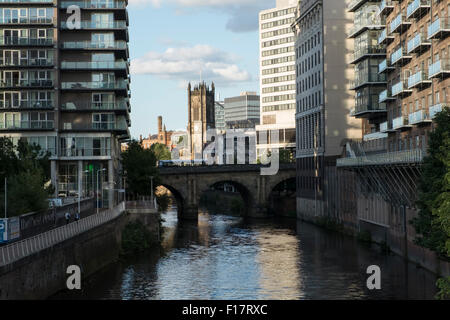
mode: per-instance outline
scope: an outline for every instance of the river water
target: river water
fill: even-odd
[[[383,253],[378,246],[363,244],[350,237],[322,229],[313,225],[292,220],[246,221],[238,217],[200,213],[198,223],[178,222],[175,210],[163,214],[165,229],[161,249],[146,254],[131,261],[115,263],[82,282],[82,290],[75,292],[61,292],[51,298],[56,299],[278,299],[432,299],[435,294],[435,276],[398,256]],[[366,268],[372,264],[381,268],[381,290],[369,290],[366,286]]]

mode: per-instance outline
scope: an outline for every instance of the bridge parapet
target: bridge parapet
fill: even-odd
[[[159,169],[160,175],[183,174],[196,174],[211,173],[218,172],[216,173],[229,172],[231,173],[236,172],[260,172],[262,168],[268,168],[271,166],[263,165],[235,164],[237,165],[213,165],[191,166],[182,166],[160,167]],[[296,166],[295,163],[289,163],[285,164],[279,164],[279,170],[295,170]]]

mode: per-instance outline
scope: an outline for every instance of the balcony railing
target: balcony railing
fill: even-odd
[[[407,87],[406,81],[400,80],[400,81],[392,86],[392,96],[394,97],[398,95],[402,95],[407,94],[412,92],[412,90],[408,89],[407,89],[406,85]]]
[[[368,166],[403,164],[417,164],[422,163],[424,156],[424,151],[421,149],[411,149],[413,150],[408,150],[375,154],[367,156],[360,157],[346,158],[337,159],[337,166],[340,167]]]
[[[410,127],[410,126],[408,122],[408,118],[403,116],[399,116],[401,117],[394,118],[392,124],[393,124],[393,128],[394,130],[401,129],[406,127]]]
[[[0,121],[0,129],[5,130],[35,130],[33,129],[42,130],[49,130],[54,129],[54,121],[52,120],[45,121],[35,120],[31,120],[29,121],[6,121],[4,122]]]
[[[388,136],[388,134],[387,133],[379,132],[372,132],[374,133],[367,134],[363,136],[363,140],[366,141],[374,140],[379,139],[387,138]]]
[[[81,21],[80,24],[80,28],[83,29],[126,29],[126,21],[111,21],[107,22],[87,21]],[[69,27],[66,21],[62,21],[64,22],[61,22],[61,28],[63,29],[77,29],[70,26],[70,28]]]
[[[431,80],[429,80],[426,71],[422,70],[412,75],[408,78],[408,87],[409,89],[427,84],[431,84]]]
[[[355,11],[356,9],[367,1],[369,0],[352,0],[351,2],[347,4],[347,10],[351,12]]]
[[[385,102],[389,100],[395,100],[395,98],[393,98],[390,90],[387,89],[383,91],[379,94],[379,102]]]
[[[64,123],[64,129],[62,130],[87,131],[124,131],[128,130],[128,124],[124,121],[118,121],[116,122],[108,122],[86,123]]]
[[[53,0],[0,0],[0,3],[12,3],[10,4],[18,3],[22,4],[33,3],[33,4],[38,3],[53,3]]]
[[[16,101],[18,102],[4,101],[0,102],[0,110],[1,108],[22,109],[47,109],[55,107],[53,101],[47,100],[28,100],[26,101]]]
[[[108,102],[88,102],[67,102],[61,105],[61,109],[67,111],[85,111],[106,110],[124,110],[124,111],[128,109],[127,103],[126,101]]]
[[[61,2],[60,7],[64,9],[65,9],[72,5],[75,5],[83,9],[125,9],[126,7],[126,2],[124,1],[114,1],[96,0],[92,0],[90,1],[65,1]]]
[[[428,32],[428,39],[436,39],[441,37],[446,33],[450,33],[450,17],[441,17],[436,19],[433,23],[429,25],[427,30]]]
[[[394,8],[394,6],[393,1],[389,0],[382,0],[380,4],[380,9],[379,13],[385,15],[391,12]]]
[[[386,121],[382,123],[380,123],[380,132],[385,133],[389,131],[388,124],[388,122]]]
[[[401,47],[400,46],[397,50],[392,53],[390,58],[391,60],[391,65],[397,64],[402,64],[411,59],[412,59],[412,56],[408,55],[405,48]]]
[[[430,0],[413,0],[407,7],[407,18],[416,17],[420,16],[421,15],[425,12],[430,9]]]
[[[95,157],[106,157],[111,156],[111,151],[110,149],[100,148],[73,148],[75,149],[69,148],[62,148],[59,154],[60,157],[84,157],[88,156]]]
[[[76,62],[65,61],[61,62],[61,69],[127,69],[128,65],[129,64],[125,61],[110,61],[88,62]]]
[[[28,66],[32,67],[34,66],[38,67],[53,66],[54,64],[54,60],[52,59],[21,59],[11,60],[9,59],[5,61],[0,56],[0,66],[23,67]]]
[[[353,27],[350,31],[349,38],[353,38],[357,36],[363,32],[369,29],[377,29],[384,28],[386,24],[384,18],[375,17],[373,16],[367,15],[356,21],[355,20],[354,25]]]
[[[419,51],[423,48],[426,48],[431,47],[431,42],[427,40],[425,33],[417,33],[413,38],[408,41],[407,46],[407,53],[414,53]]]
[[[61,44],[61,48],[66,49],[118,49],[118,50],[127,48],[127,43],[128,42],[119,40],[120,41],[108,42],[102,42],[80,41],[76,41],[70,42],[66,41]]]
[[[386,83],[386,76],[383,74],[376,73],[372,73],[364,72],[366,73],[361,73],[356,75],[355,79],[351,84],[351,89],[355,90],[356,89],[360,87],[365,85],[376,84],[382,84]]]
[[[35,24],[39,25],[46,24],[53,24],[56,20],[52,17],[22,17],[18,18],[6,17],[2,17],[4,18],[0,18],[0,24],[7,25],[16,25],[14,24],[22,25],[31,25]]]
[[[434,78],[439,77],[446,74],[450,74],[450,59],[441,59],[429,66],[429,72],[428,70],[429,78]]]
[[[367,45],[358,49],[354,54],[354,59],[351,63],[355,63],[362,59],[363,57],[368,56],[375,56],[373,55],[379,56],[386,55],[386,48],[383,46],[375,45],[377,46],[371,46]]]
[[[28,46],[50,46],[54,44],[54,40],[51,38],[28,38],[10,37],[6,37],[2,36],[4,37],[0,37],[0,45],[7,46],[21,46],[19,45]]]
[[[369,97],[369,101],[366,102],[368,103],[361,103],[356,105],[352,115],[356,117],[363,117],[363,115],[369,115],[375,113],[381,113],[386,112],[386,104],[384,103],[380,103],[377,101],[372,101],[376,99],[370,99]]]
[[[391,21],[390,25],[389,26],[390,33],[395,33],[399,32],[404,29],[408,28],[411,24],[412,23],[408,21],[405,14],[401,13],[398,15],[397,15],[395,19]]]
[[[378,73],[384,73],[386,71],[390,70],[395,69],[394,67],[390,66],[387,59],[385,59],[379,64],[378,69]]]
[[[53,87],[53,80],[24,80],[16,81],[2,80],[4,81],[0,81],[0,87],[28,87]]]
[[[123,81],[109,82],[104,82],[100,81],[94,82],[63,82],[61,86],[62,89],[70,89],[74,90],[87,89],[127,89],[128,87],[128,82],[124,80]]]
[[[410,125],[417,124],[425,122],[430,122],[431,120],[426,110],[420,110],[413,113],[409,114],[408,119],[409,117],[409,123]]]
[[[445,104],[440,103],[429,107],[429,113],[430,119],[434,119],[437,113],[441,112],[447,105]]]

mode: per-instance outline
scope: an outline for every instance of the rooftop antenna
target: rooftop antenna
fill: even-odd
[[[202,83],[202,69],[200,69],[200,83]]]

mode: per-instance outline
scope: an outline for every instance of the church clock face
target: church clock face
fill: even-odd
[[[195,132],[199,132],[200,130],[200,125],[199,124],[195,124],[194,126],[194,130]]]

